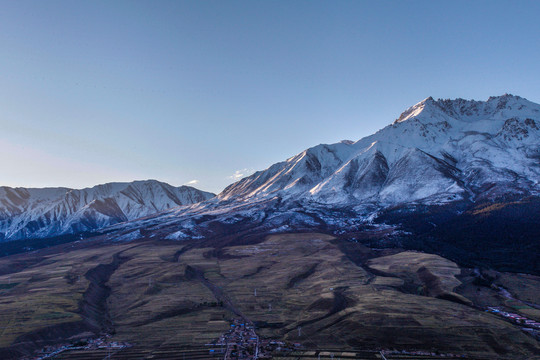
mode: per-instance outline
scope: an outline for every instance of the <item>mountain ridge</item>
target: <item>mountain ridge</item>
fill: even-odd
[[[209,199],[216,195],[187,186],[174,187],[168,184],[154,180],[142,180],[131,182],[116,182],[103,184],[81,189],[74,189],[62,187],[56,188],[22,188],[0,187],[0,231],[3,235],[3,239],[12,240],[33,237],[45,237],[96,230],[117,223],[131,220],[156,213],[177,206],[187,205]]]
[[[100,200],[93,204],[85,204],[86,208],[97,207],[115,221],[89,224],[88,228],[127,231],[150,226],[154,229],[165,229],[162,236],[170,239],[203,238],[208,232],[208,222],[214,221],[222,224],[261,223],[267,230],[316,227],[324,227],[332,231],[345,231],[358,228],[371,223],[383,212],[398,207],[451,206],[455,214],[477,203],[495,201],[499,198],[523,199],[540,196],[540,106],[520,97],[507,94],[484,101],[464,100],[435,100],[428,98],[409,108],[395,121],[374,134],[355,141],[343,141],[333,144],[319,144],[229,185],[218,196],[194,204],[144,213],[145,219],[135,220],[131,217],[114,217],[118,212],[114,205]],[[130,200],[134,205],[141,199],[136,192],[129,192]],[[131,233],[127,238],[137,238],[140,234]],[[459,118],[449,116],[458,112]]]
[[[540,138],[539,126],[540,106],[520,97],[508,95],[492,97],[486,102],[459,99],[453,100],[434,100],[430,97],[408,109],[393,123],[373,134],[357,141],[318,145],[231,185],[217,196],[221,199],[228,200],[234,197],[250,198],[281,191],[283,196],[298,192],[313,197],[321,196],[317,200],[335,198],[331,193],[333,188],[338,193],[360,179],[349,176],[344,180],[344,173],[362,176],[371,171],[369,166],[388,167],[382,183],[371,183],[381,188],[379,199],[385,202],[385,194],[394,193],[389,199],[396,198],[395,193],[403,188],[393,190],[386,185],[396,184],[396,177],[403,177],[405,163],[425,164],[432,161],[432,167],[417,170],[432,172],[432,180],[438,177],[442,182],[438,188],[422,197],[420,193],[407,200],[416,201],[446,191],[450,194],[470,192],[463,184],[482,186],[487,181],[486,177],[476,185],[471,177],[483,170],[496,174],[500,180],[509,180],[515,173],[523,180],[529,180],[536,193],[540,189],[531,178],[540,178],[540,169],[535,159]],[[357,200],[367,200],[366,196],[359,196]],[[425,180],[423,186],[428,188]]]

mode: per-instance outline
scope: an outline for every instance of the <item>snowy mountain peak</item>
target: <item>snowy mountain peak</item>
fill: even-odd
[[[402,113],[399,118],[395,120],[393,124],[397,124],[416,117],[421,114],[425,112],[431,112],[434,110],[430,110],[435,106],[435,101],[431,96],[409,108]]]
[[[372,135],[354,142],[344,141],[334,144],[322,144],[311,148],[227,187],[217,198],[224,200],[237,200],[259,199],[278,196],[283,199],[331,204],[351,204],[360,205],[368,203],[386,206],[407,202],[441,203],[479,196],[497,196],[501,191],[534,194],[540,193],[540,163],[540,106],[520,97],[507,94],[482,101],[458,99],[434,99],[429,97],[406,110],[395,122]],[[490,188],[490,194],[481,194],[484,188]]]
[[[473,122],[478,120],[501,119],[507,119],[513,117],[525,119],[525,118],[536,117],[540,114],[540,105],[531,102],[523,98],[509,94],[505,94],[501,96],[492,96],[486,101],[465,100],[461,98],[453,99],[441,99],[435,100],[431,97],[429,97],[403,112],[398,119],[394,121],[394,125],[412,119],[417,119],[429,122],[434,119],[438,120],[450,118],[456,120],[468,122]]]

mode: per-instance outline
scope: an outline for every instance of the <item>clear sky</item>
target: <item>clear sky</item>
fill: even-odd
[[[318,143],[332,143],[344,139],[359,140],[392,122],[403,110],[427,97],[486,100],[489,96],[511,93],[540,103],[540,1],[284,1],[134,1],[52,1],[0,0],[0,185],[33,187],[64,186],[80,188],[106,182],[153,178],[175,185],[190,183],[202,189],[218,192],[242,174],[263,169]]]

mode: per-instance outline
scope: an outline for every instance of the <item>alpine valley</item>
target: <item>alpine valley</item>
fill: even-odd
[[[399,118],[373,135],[358,140],[318,145],[234,183],[217,195],[184,186],[178,188],[154,180],[107,184],[81,190],[61,188],[33,189],[0,188],[0,306],[0,354],[1,358],[132,359],[282,358],[287,359],[435,359],[453,357],[472,359],[540,359],[540,106],[521,97],[506,94],[483,101],[426,99],[403,112]]]

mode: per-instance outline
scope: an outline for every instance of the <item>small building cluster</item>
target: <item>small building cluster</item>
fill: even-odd
[[[37,356],[24,359],[22,360],[39,360],[52,359],[56,356],[65,351],[80,350],[112,349],[116,350],[131,347],[131,344],[124,342],[110,341],[110,335],[106,335],[98,338],[91,338],[78,340],[78,342],[61,344],[54,346],[46,346],[39,352]]]
[[[441,358],[466,358],[466,356],[457,354],[449,353],[443,353],[426,351],[416,350],[418,351],[410,350],[412,351],[403,350],[380,350],[381,355],[396,355],[427,356]]]
[[[210,347],[209,355],[214,356],[221,354],[224,360],[243,360],[266,359],[271,359],[274,352],[283,353],[289,353],[295,349],[301,347],[300,343],[292,345],[284,342],[272,339],[260,339],[256,333],[254,325],[242,319],[234,319],[231,324],[229,331],[221,336],[218,340],[211,344],[205,344]]]
[[[540,322],[538,322],[534,320],[529,319],[519,314],[506,312],[497,307],[488,307],[487,312],[490,312],[501,316],[513,321],[514,322],[524,326],[527,327],[535,328],[540,330]]]

